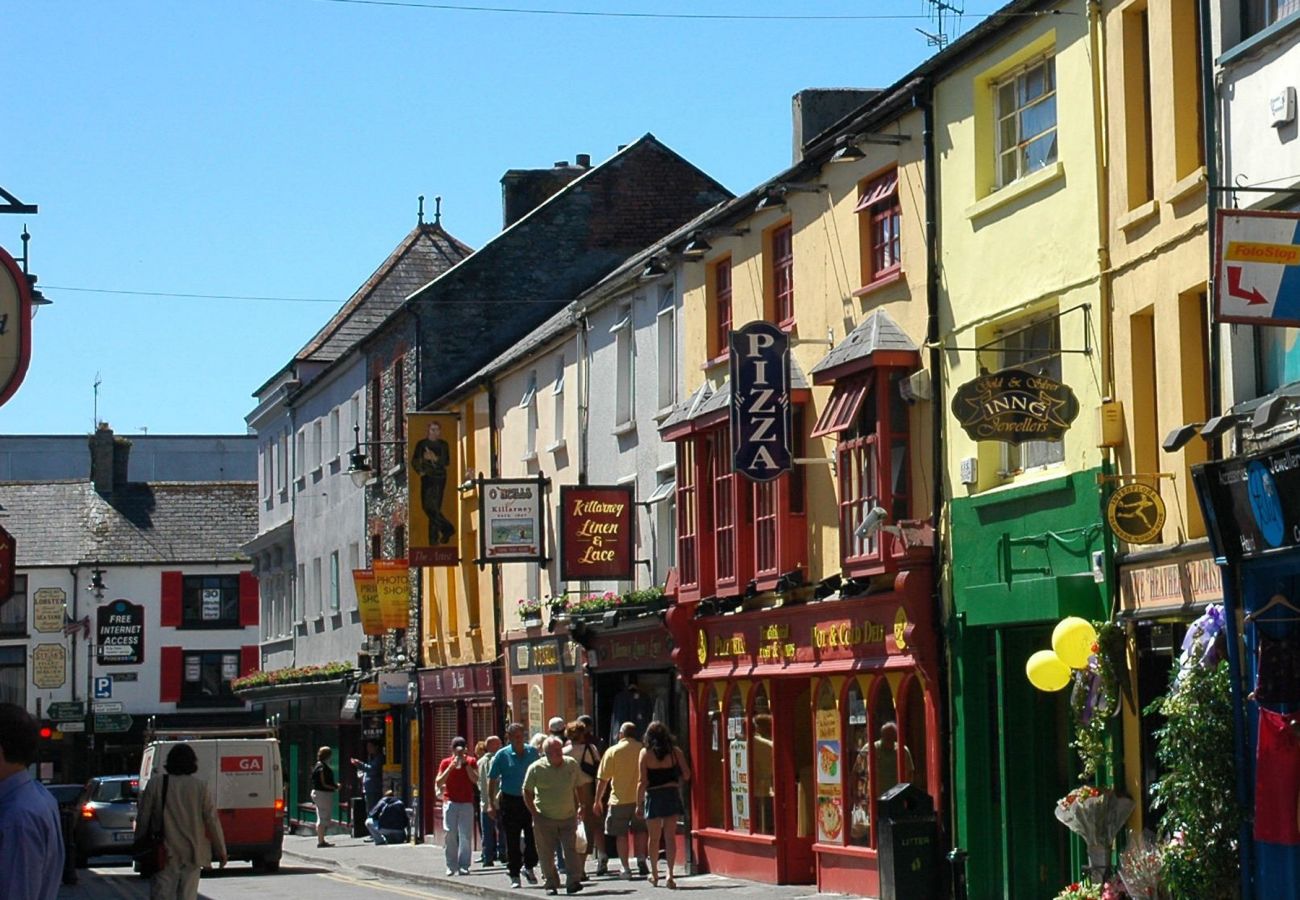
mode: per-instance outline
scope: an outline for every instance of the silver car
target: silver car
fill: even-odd
[[[134,836],[134,826],[137,814],[139,780],[137,775],[118,775],[93,777],[83,789],[74,812],[73,846],[77,868],[85,867],[91,857],[130,854]]]

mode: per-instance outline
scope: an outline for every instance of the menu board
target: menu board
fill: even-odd
[[[747,741],[740,739],[730,741],[729,752],[731,775],[730,787],[732,808],[732,828],[738,831],[749,831],[751,826],[749,791],[750,784],[749,773],[749,750]]]
[[[816,716],[817,824],[818,841],[842,843],[844,829],[843,762],[838,711],[833,708],[817,710]]]

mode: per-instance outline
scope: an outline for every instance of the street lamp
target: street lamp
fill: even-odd
[[[349,466],[347,471],[349,476],[356,487],[363,488],[368,484],[373,475],[373,470],[368,461],[367,456],[362,450],[359,438],[360,424],[354,424],[354,449],[349,456]]]

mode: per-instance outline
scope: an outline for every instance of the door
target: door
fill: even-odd
[[[774,766],[775,778],[774,805],[778,860],[778,882],[788,884],[811,884],[815,882],[815,856],[812,849],[816,834],[816,777],[814,765],[814,731],[810,680],[778,678],[768,681],[772,694],[772,715],[775,753]]]

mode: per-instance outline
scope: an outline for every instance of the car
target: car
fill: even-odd
[[[135,775],[96,776],[86,784],[78,798],[72,844],[77,868],[85,868],[92,857],[130,854],[133,841],[139,791],[139,777]]]
[[[85,787],[85,784],[45,784],[45,788],[54,796],[61,812],[73,808]]]

